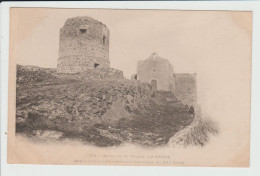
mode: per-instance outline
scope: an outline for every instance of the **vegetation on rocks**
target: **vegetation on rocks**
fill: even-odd
[[[16,132],[24,134],[28,137],[33,139],[45,136],[53,137],[56,140],[63,140],[69,138],[76,138],[83,142],[99,146],[112,146],[119,145],[123,143],[132,143],[144,146],[151,146],[166,145],[171,137],[179,131],[192,123],[194,119],[194,112],[189,111],[190,109],[175,98],[173,94],[169,92],[152,92],[150,84],[148,84],[117,77],[113,80],[113,76],[106,78],[97,73],[101,71],[98,71],[90,77],[85,73],[70,75],[56,73],[55,69],[46,69],[35,67],[17,66],[16,117]],[[117,75],[121,74],[115,71]]]

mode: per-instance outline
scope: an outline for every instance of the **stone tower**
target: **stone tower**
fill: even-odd
[[[99,67],[110,67],[109,58],[109,31],[107,27],[102,23],[92,18],[88,17],[76,17],[67,19],[64,25],[60,30],[59,55],[57,69],[58,73],[75,73],[82,72],[89,69],[93,69]]]

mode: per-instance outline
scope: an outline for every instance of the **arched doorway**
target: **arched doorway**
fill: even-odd
[[[157,91],[157,81],[156,80],[152,80],[151,83],[152,89],[153,91]]]

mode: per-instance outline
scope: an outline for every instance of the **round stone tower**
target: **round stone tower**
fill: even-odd
[[[58,73],[75,73],[82,72],[89,69],[93,69],[99,67],[110,67],[109,60],[109,31],[107,27],[102,23],[92,18],[88,17],[76,17],[67,19],[64,25],[60,30],[59,55],[57,69]]]

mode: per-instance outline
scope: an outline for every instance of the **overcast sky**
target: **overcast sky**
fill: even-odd
[[[251,42],[245,39],[250,28],[250,21],[247,20],[250,14],[221,12],[197,11],[158,11],[147,10],[143,11],[129,10],[89,10],[39,9],[30,9],[19,9],[16,14],[16,32],[19,40],[16,40],[17,52],[19,56],[17,59],[18,64],[37,65],[43,67],[56,67],[57,63],[59,43],[59,30],[64,24],[67,18],[78,16],[89,16],[106,24],[110,31],[110,58],[111,66],[124,71],[125,76],[127,77],[136,72],[136,64],[138,60],[148,58],[154,50],[158,52],[160,56],[169,59],[174,66],[176,72],[198,72],[197,66],[204,64],[218,62],[221,60],[227,60],[228,57],[238,57],[243,57],[245,53],[241,56],[240,51],[245,45],[248,46]],[[237,50],[237,56],[234,56],[234,50]]]

